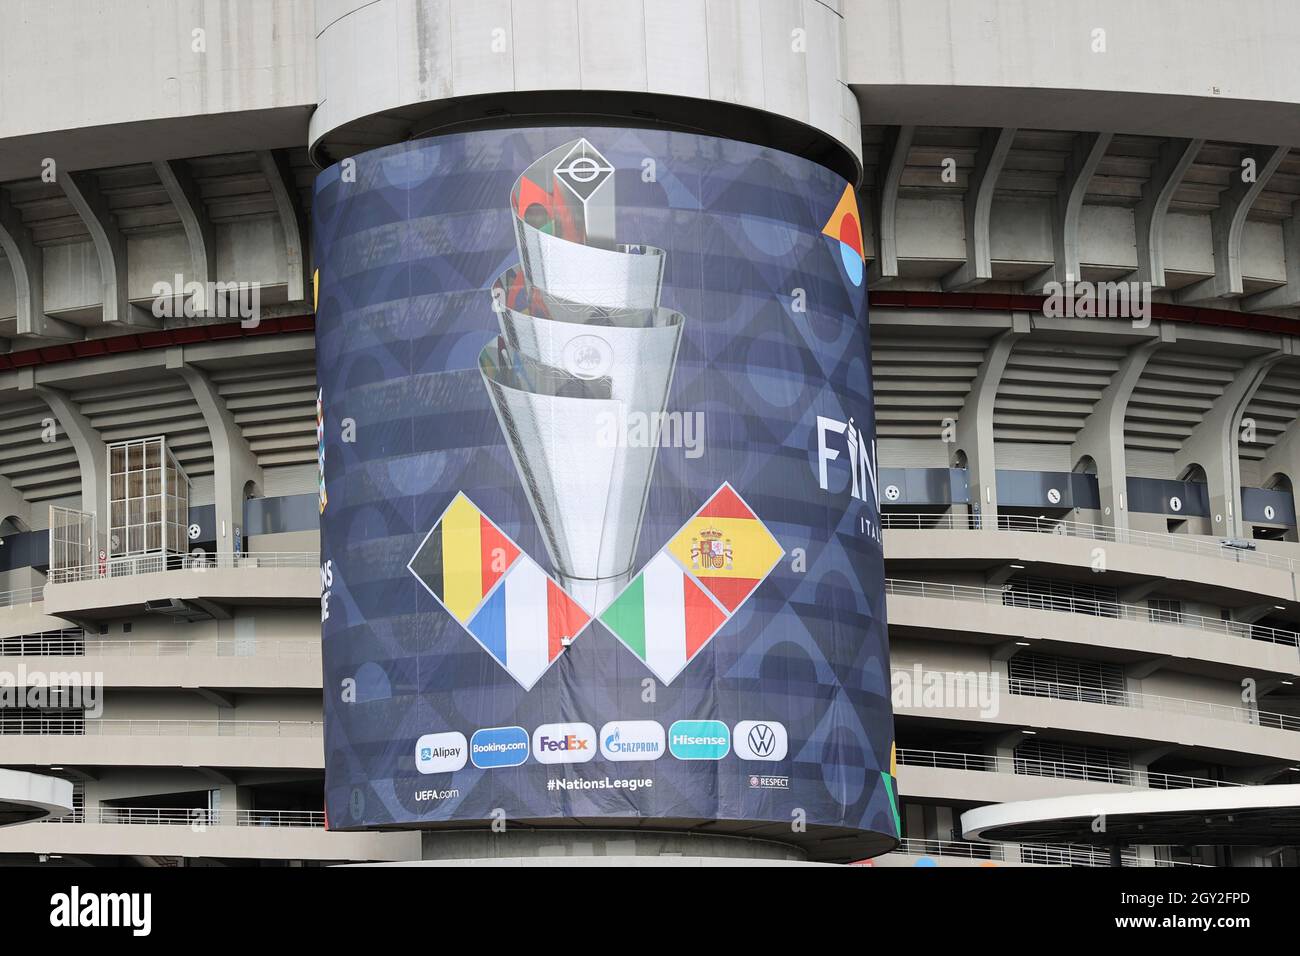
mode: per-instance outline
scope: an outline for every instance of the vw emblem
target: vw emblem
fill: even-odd
[[[776,744],[776,735],[768,725],[759,723],[753,726],[748,733],[748,741],[751,751],[758,757],[770,756],[774,751]]]

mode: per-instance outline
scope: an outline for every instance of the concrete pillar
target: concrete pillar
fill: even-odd
[[[217,548],[218,555],[234,555],[235,526],[243,526],[244,487],[251,480],[260,488],[263,484],[262,470],[245,437],[216,388],[203,371],[185,363],[182,349],[176,348],[168,351],[167,366],[186,381],[203,415],[211,438],[214,457],[214,494],[216,518]]]
[[[996,531],[997,499],[993,415],[998,386],[1012,350],[1021,336],[1028,334],[1030,328],[1029,317],[1026,313],[1014,313],[1012,327],[997,337],[990,345],[957,419],[956,448],[965,455],[968,472],[972,510],[978,509],[982,516],[981,530]]]
[[[107,525],[107,515],[100,512],[99,505],[107,505],[107,454],[106,447],[98,432],[64,392],[44,386],[35,386],[34,391],[50,408],[62,431],[72,442],[76,453],[81,474],[82,498],[81,509],[99,515],[101,528]]]
[[[1241,490],[1238,430],[1243,412],[1253,396],[1263,382],[1270,368],[1285,356],[1281,351],[1258,356],[1241,369],[1186,440],[1174,458],[1175,469],[1179,472],[1194,464],[1204,468],[1208,488],[1210,524],[1214,534],[1230,537],[1241,536]]]
[[[1126,488],[1127,479],[1124,422],[1128,402],[1151,355],[1167,340],[1172,341],[1174,333],[1163,334],[1163,325],[1157,332],[1158,337],[1141,344],[1131,351],[1116,372],[1083,426],[1077,434],[1071,450],[1072,464],[1085,456],[1091,457],[1096,464],[1102,522],[1123,530],[1128,527]]]

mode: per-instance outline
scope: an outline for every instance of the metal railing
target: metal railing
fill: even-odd
[[[43,587],[39,586],[0,592],[0,608],[31,606],[43,602]]]
[[[279,738],[299,738],[320,736],[323,725],[320,721],[288,721],[149,719],[104,719],[64,714],[48,715],[30,714],[0,714],[0,735],[44,735],[188,737],[197,736]]]
[[[203,808],[147,808],[100,806],[57,818],[47,818],[44,822],[55,824],[78,824],[83,823],[129,825],[213,827],[218,826],[237,826],[325,828],[325,814],[321,811],[246,810],[214,810]]]
[[[1138,605],[1086,599],[1072,596],[898,579],[886,579],[886,594],[973,602],[999,606],[1080,614],[1107,619],[1147,623],[1170,624],[1227,636],[1262,641],[1300,648],[1300,632],[1219,619],[1190,613],[1169,611]]]
[[[945,769],[954,769],[981,772],[1009,773],[1060,779],[1107,783],[1131,787],[1167,790],[1230,787],[1241,786],[1238,783],[1128,768],[1006,756],[921,750],[905,748],[896,751],[898,765]]]
[[[1157,548],[1293,572],[1300,571],[1300,559],[1283,556],[1233,545],[1227,539],[1128,529],[1063,519],[1014,515],[998,515],[997,530],[1055,534],[1092,540]],[[888,530],[979,530],[983,525],[979,514],[881,513],[881,528]]]
[[[222,657],[293,658],[320,655],[319,639],[290,638],[257,640],[250,639],[176,640],[114,639],[78,637],[79,631],[72,631],[0,638],[0,657],[123,657],[146,658],[181,657]]]
[[[264,552],[244,554],[205,553],[198,554],[151,554],[111,557],[95,564],[68,568],[51,568],[48,574],[47,584],[53,585],[176,571],[199,573],[207,570],[240,569],[317,568],[320,562],[319,552]]]
[[[1013,695],[1183,714],[1187,716],[1204,717],[1287,731],[1300,731],[1300,717],[1282,713],[1262,711],[1230,705],[1121,690],[1018,678],[1006,678],[996,675],[1000,679],[1005,679],[1009,693]],[[922,675],[935,674],[953,678],[958,686],[970,680],[971,672],[956,672],[926,669]],[[892,675],[900,675],[910,682],[915,676],[912,670],[893,670]]]
[[[1288,731],[1300,731],[1300,717],[1289,715],[1209,702],[1141,693],[1017,678],[1008,678],[1008,691],[1014,695],[1027,696],[1150,710],[1223,720]]]
[[[1110,853],[1108,849],[1082,844],[1033,844],[985,843],[909,838],[902,838],[898,847],[892,852],[914,856],[939,856],[992,861],[1006,861],[1010,855],[1008,849],[1016,850],[1020,862],[1056,866],[1110,867]],[[1136,850],[1129,848],[1121,852],[1121,865],[1127,867],[1168,867],[1185,866],[1202,868],[1204,864],[1187,863],[1157,858],[1146,858],[1139,856]]]

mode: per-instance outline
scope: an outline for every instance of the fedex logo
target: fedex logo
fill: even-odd
[[[595,757],[596,732],[590,724],[583,723],[543,724],[534,731],[532,739],[533,754],[537,762],[545,764],[572,763],[586,763]]]
[[[850,492],[853,497],[863,501],[878,502],[877,474],[874,441],[868,443],[851,417],[847,423],[817,415],[816,424],[819,484],[822,490],[829,490],[827,464],[840,458],[842,451],[828,446],[827,439],[828,434],[844,435],[851,478]]]

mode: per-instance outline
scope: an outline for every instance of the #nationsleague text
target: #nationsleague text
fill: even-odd
[[[878,476],[874,441],[868,442],[851,417],[846,423],[818,415],[816,421],[819,486],[823,491],[829,491],[828,464],[841,458],[841,451],[828,446],[827,437],[831,434],[843,435],[847,446],[846,455],[851,477],[849,493],[852,497],[865,502],[872,502],[879,506]],[[860,520],[860,531],[878,541],[881,539],[879,526],[863,516]]]

